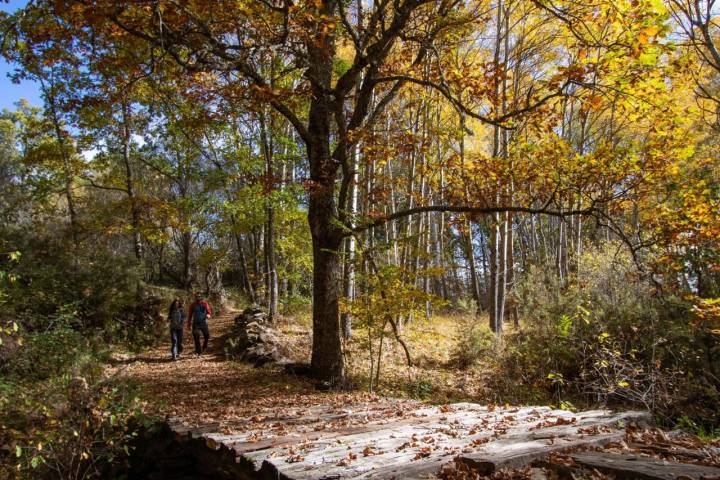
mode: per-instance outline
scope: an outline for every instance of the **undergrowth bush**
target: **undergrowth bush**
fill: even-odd
[[[515,300],[520,307],[524,321],[521,330],[506,334],[497,349],[489,351],[487,335],[471,330],[458,350],[470,360],[480,355],[494,367],[493,388],[508,395],[542,397],[544,391],[548,400],[558,404],[570,400],[590,403],[634,405],[652,410],[664,422],[672,424],[682,417],[706,429],[720,423],[720,381],[714,374],[720,359],[720,351],[708,346],[707,333],[693,327],[693,314],[690,303],[663,292],[639,275],[628,253],[617,244],[609,243],[601,247],[586,249],[565,285],[560,284],[554,273],[531,267],[523,276],[515,289]]]
[[[130,455],[130,442],[145,419],[136,387],[122,379],[107,377],[105,368],[112,345],[125,344],[136,349],[165,338],[166,325],[160,314],[166,302],[143,292],[140,273],[129,261],[122,260],[104,248],[74,249],[51,235],[26,236],[19,230],[10,249],[21,251],[16,261],[5,265],[8,281],[0,283],[0,308],[5,316],[0,325],[0,478],[41,479],[120,478]]]
[[[43,479],[116,478],[121,475],[131,453],[129,447],[141,422],[146,420],[142,412],[142,404],[133,385],[116,378],[105,378],[101,364],[107,360],[101,339],[89,339],[65,325],[59,325],[43,332],[22,332],[23,343],[0,369],[0,478]]]
[[[132,261],[103,248],[89,248],[75,249],[62,239],[49,234],[26,235],[21,230],[8,233],[16,240],[11,247],[22,253],[17,264],[13,266],[13,273],[18,280],[5,288],[7,302],[28,330],[48,329],[48,320],[61,319],[74,322],[72,326],[79,329],[92,328],[103,328],[120,318],[129,323],[131,308],[137,303],[136,294],[142,275]]]
[[[22,347],[16,350],[15,354],[9,357],[7,361],[0,369],[5,374],[30,381],[40,381],[59,376],[75,365],[88,362],[84,356],[91,354],[87,339],[81,333],[63,324],[50,330],[26,334],[23,337],[24,341]]]
[[[282,315],[293,317],[311,310],[311,301],[310,297],[297,294],[290,295],[282,300]]]
[[[457,329],[456,342],[457,347],[451,356],[453,362],[458,368],[465,369],[475,364],[481,359],[490,358],[498,347],[498,342],[497,338],[489,329],[485,324],[478,323],[475,318],[467,317],[462,317]]]

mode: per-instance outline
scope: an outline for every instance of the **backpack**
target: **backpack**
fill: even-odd
[[[192,320],[193,324],[198,324],[198,325],[206,323],[207,319],[208,311],[206,306],[204,302],[198,302],[193,305],[192,310]]]
[[[178,329],[182,329],[184,325],[184,319],[185,321],[184,315],[182,310],[178,308],[171,312],[169,316],[170,324],[171,328]]]

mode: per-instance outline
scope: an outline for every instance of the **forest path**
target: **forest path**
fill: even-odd
[[[142,353],[120,361],[110,371],[139,383],[148,401],[147,411],[158,416],[178,418],[191,425],[219,422],[221,426],[234,423],[237,419],[258,415],[275,414],[289,408],[302,408],[320,404],[331,405],[339,404],[349,405],[370,400],[379,401],[383,399],[362,392],[322,393],[315,389],[313,383],[304,378],[284,373],[280,368],[270,366],[255,368],[249,364],[228,360],[224,348],[231,334],[234,318],[240,311],[229,308],[209,320],[210,338],[208,348],[199,358],[195,355],[192,334],[186,329],[183,341],[184,352],[176,362],[171,359],[169,331],[161,344]]]

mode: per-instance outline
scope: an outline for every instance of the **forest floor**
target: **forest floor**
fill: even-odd
[[[339,411],[367,410],[370,404],[374,410],[397,412],[400,420],[422,406],[416,399],[428,399],[438,403],[457,401],[481,390],[484,373],[456,369],[447,350],[456,341],[450,333],[450,324],[442,320],[431,322],[418,322],[405,333],[406,340],[417,356],[416,367],[402,366],[403,355],[397,346],[387,346],[384,359],[387,363],[382,397],[359,389],[346,392],[318,392],[313,381],[286,373],[278,367],[262,367],[231,360],[224,348],[232,335],[233,319],[239,312],[235,310],[226,310],[210,320],[211,339],[207,351],[199,357],[194,354],[192,335],[186,333],[183,356],[176,362],[171,359],[168,340],[140,354],[118,354],[106,373],[120,376],[140,384],[144,393],[147,413],[162,418],[173,418],[189,426],[211,426],[216,435],[245,436],[252,442],[258,442],[269,432],[265,430],[267,419],[305,417],[318,410]],[[664,432],[656,430],[651,432],[627,433],[638,444],[631,449],[624,443],[609,445],[605,452],[620,454],[645,452],[642,445],[668,441],[672,448],[662,455],[655,451],[649,453],[656,459],[677,459],[679,449],[705,452],[700,464],[717,466],[717,446],[710,450],[700,440],[683,438],[670,442]],[[309,327],[302,317],[277,323],[296,360],[307,362],[310,344]],[[361,382],[370,357],[365,351],[366,346],[359,338],[345,347],[351,349],[350,376]],[[526,468],[492,478],[556,478],[550,471],[573,461],[561,456],[538,477]],[[440,476],[445,479],[480,478],[461,469],[461,464],[456,464]],[[290,421],[274,435],[288,435],[302,423]],[[368,419],[358,417],[357,422],[341,426],[357,428],[367,423]],[[488,412],[497,408],[490,402],[486,402]],[[593,474],[584,478],[609,478]],[[430,349],[419,350],[420,345],[431,345]],[[417,385],[427,381],[424,392]],[[334,428],[332,421],[321,428]],[[474,402],[485,403],[482,398],[473,398]],[[439,411],[452,408],[444,404]],[[506,405],[498,411],[512,408]],[[414,383],[416,390],[408,389]]]
[[[138,354],[117,354],[106,374],[118,375],[140,384],[148,400],[147,411],[161,417],[180,417],[197,424],[218,419],[234,420],[260,410],[302,407],[322,403],[354,404],[372,400],[376,402],[385,397],[421,400],[436,404],[470,401],[488,404],[545,404],[550,399],[529,397],[524,391],[512,396],[500,397],[493,387],[493,374],[481,365],[468,369],[459,369],[452,355],[458,348],[458,336],[463,330],[463,319],[458,316],[435,316],[431,320],[419,319],[406,326],[402,335],[411,352],[413,364],[408,366],[402,349],[393,338],[385,338],[383,344],[380,379],[370,394],[369,387],[370,369],[377,366],[377,338],[371,350],[367,329],[357,327],[353,340],[345,345],[348,375],[352,389],[345,392],[318,392],[310,379],[286,373],[280,368],[271,366],[256,368],[250,364],[230,360],[225,347],[232,333],[233,320],[240,310],[227,308],[209,321],[211,336],[207,352],[196,358],[191,333],[186,329],[183,344],[185,350],[178,361],[171,360],[169,335],[155,346]],[[290,316],[281,317],[276,324],[293,362],[309,362],[311,345],[311,321],[306,313],[300,312]]]
[[[179,417],[190,423],[201,424],[211,421],[231,422],[238,419],[287,408],[300,408],[320,404],[353,404],[370,400],[377,401],[377,397],[363,392],[335,393],[325,393],[317,391],[313,382],[272,367],[255,368],[249,364],[228,360],[224,346],[231,333],[234,318],[239,311],[227,310],[212,318],[209,323],[211,337],[207,350],[199,357],[195,355],[192,336],[186,329],[183,355],[176,361],[171,360],[169,339],[138,355],[125,354],[116,356],[106,374],[118,375],[140,384],[147,400],[146,411],[160,417]]]

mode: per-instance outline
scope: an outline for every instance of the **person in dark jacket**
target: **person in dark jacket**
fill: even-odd
[[[189,306],[187,324],[192,327],[192,334],[194,339],[196,355],[199,355],[205,351],[208,345],[209,337],[208,319],[211,319],[212,311],[210,305],[200,294],[196,294],[195,301]],[[200,338],[201,334],[203,337],[203,342],[201,347]]]
[[[168,314],[168,320],[170,328],[171,344],[171,354],[173,360],[177,360],[182,352],[183,348],[183,329],[186,318],[182,301],[176,297],[171,303]]]

